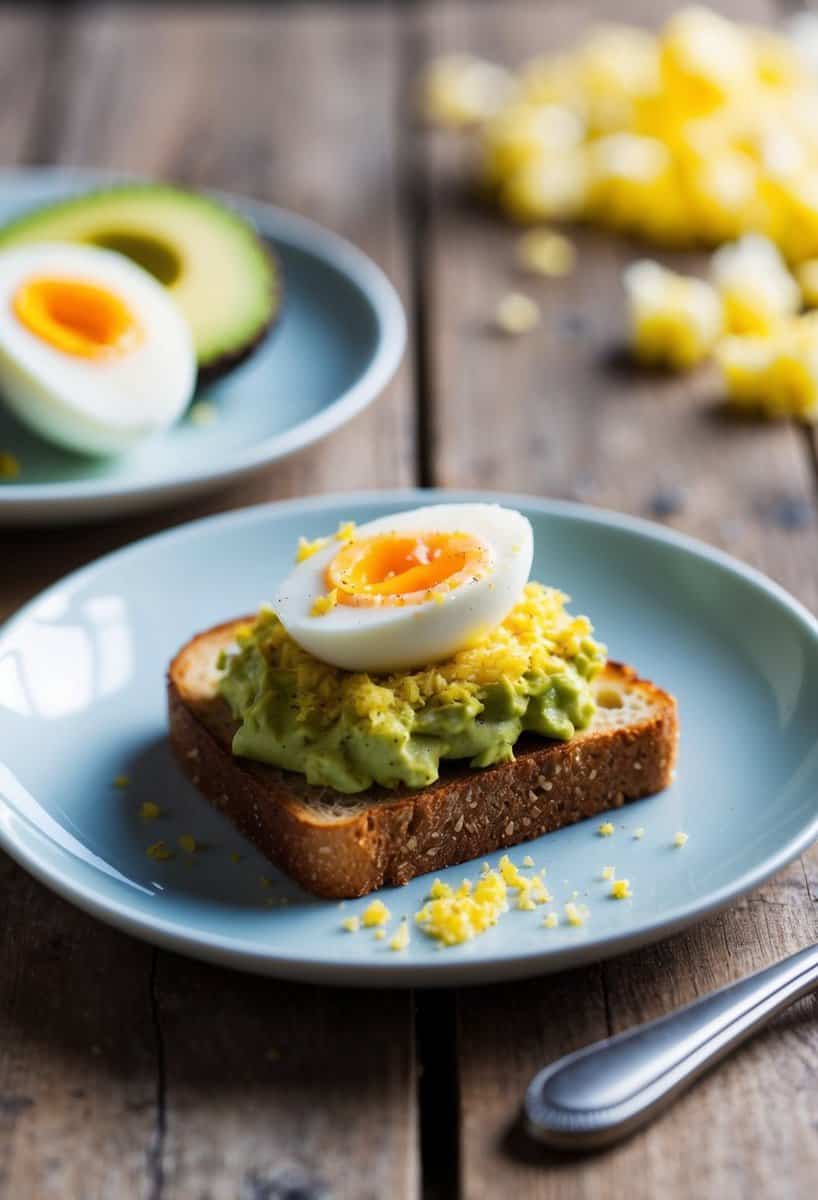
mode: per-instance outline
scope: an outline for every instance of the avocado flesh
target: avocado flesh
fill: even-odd
[[[249,224],[242,217],[207,197],[162,185],[121,186],[71,198],[34,210],[0,229],[0,249],[43,241],[76,242],[100,246],[126,255],[155,276],[173,296],[190,324],[201,376],[211,378],[241,360],[254,349],[276,319],[281,294],[278,264]]]

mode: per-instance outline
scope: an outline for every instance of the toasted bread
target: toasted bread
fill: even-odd
[[[654,793],[668,786],[676,756],[678,729],[675,699],[624,666],[610,662],[595,684],[599,705],[591,726],[565,744],[526,735],[517,744],[515,761],[477,770],[460,763],[443,763],[439,781],[420,790],[372,788],[351,796],[308,784],[303,776],[232,755],[231,742],[237,725],[219,692],[216,664],[220,651],[231,644],[242,617],[198,635],[184,646],[171,663],[168,679],[170,737],[180,763],[197,788],[267,856],[312,893],[329,898],[351,898],[511,846]]]

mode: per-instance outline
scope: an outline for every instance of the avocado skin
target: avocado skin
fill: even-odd
[[[236,210],[204,193],[163,182],[135,181],[118,183],[54,199],[23,212],[0,227],[0,251],[8,245],[17,244],[17,235],[26,233],[44,219],[78,211],[86,204],[90,207],[110,198],[122,197],[132,199],[142,193],[149,198],[159,197],[208,207],[218,213],[220,219],[241,227],[244,240],[252,242],[255,248],[266,261],[269,269],[269,317],[264,323],[256,327],[250,337],[219,354],[201,360],[198,347],[198,386],[211,384],[248,359],[267,338],[277,325],[283,301],[283,270],[278,256],[249,220]],[[66,237],[67,241],[94,241],[87,238]],[[152,234],[151,226],[145,225],[146,231]]]

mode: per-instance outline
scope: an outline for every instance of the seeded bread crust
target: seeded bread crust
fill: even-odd
[[[592,726],[565,744],[527,736],[515,746],[516,761],[478,770],[459,764],[442,764],[440,780],[421,790],[375,788],[350,796],[307,784],[303,776],[232,756],[231,743],[237,725],[217,690],[216,660],[220,651],[231,644],[242,617],[196,636],[177,654],[168,671],[169,736],[180,763],[196,787],[268,857],[312,893],[327,898],[354,898],[389,884],[403,884],[418,875],[483,856],[660,791],[669,784],[677,753],[678,725],[675,699],[622,664],[609,663],[596,685],[604,701],[621,700],[617,707],[600,706]]]

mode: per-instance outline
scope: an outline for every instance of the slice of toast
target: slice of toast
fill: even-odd
[[[170,738],[181,765],[198,789],[268,857],[312,893],[329,898],[351,898],[508,847],[656,792],[668,786],[676,756],[678,729],[675,699],[625,666],[610,662],[595,684],[599,705],[591,727],[565,744],[526,734],[517,744],[515,761],[477,770],[460,763],[442,763],[440,780],[420,790],[372,788],[351,796],[308,784],[303,776],[232,755],[231,744],[237,724],[217,690],[219,652],[232,644],[236,628],[249,620],[243,617],[198,635],[185,645],[170,665],[168,684]]]

